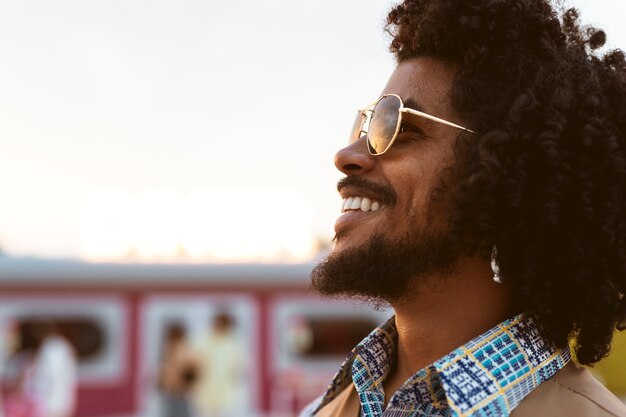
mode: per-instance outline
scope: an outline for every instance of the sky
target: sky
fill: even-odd
[[[300,261],[308,259],[331,239],[340,204],[335,185],[341,175],[333,166],[334,153],[346,143],[355,110],[377,98],[394,66],[384,29],[384,16],[394,2],[379,0],[305,1],[283,0],[225,2],[210,0],[0,0],[0,248],[14,256],[68,257],[99,261],[115,260],[179,262]],[[626,7],[616,0],[573,1],[582,11],[585,22],[598,24],[607,30],[610,44],[626,46],[626,28],[621,23]]]

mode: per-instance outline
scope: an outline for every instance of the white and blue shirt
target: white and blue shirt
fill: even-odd
[[[427,416],[446,417],[467,416],[498,417],[509,416],[513,410],[532,390],[553,376],[570,361],[570,349],[558,349],[543,340],[535,323],[521,315],[505,321],[414,374],[393,395],[386,406],[383,381],[391,369],[397,336],[394,317],[374,330],[354,348],[334,378],[325,394],[302,411],[299,417],[312,417],[351,384],[355,387],[361,406],[361,417],[410,417]]]

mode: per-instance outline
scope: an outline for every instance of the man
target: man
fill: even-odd
[[[302,416],[620,416],[626,416],[626,407],[578,364],[591,365],[607,355],[614,330],[625,328],[626,310],[626,65],[622,51],[593,52],[606,43],[603,31],[579,25],[577,10],[570,9],[560,17],[546,0],[407,0],[393,8],[387,19],[398,64],[378,101],[359,112],[351,141],[335,158],[336,167],[346,175],[337,186],[344,201],[343,214],[335,224],[335,245],[330,255],[312,271],[313,286],[325,296],[354,296],[394,307],[395,316],[373,332],[353,350],[325,393],[302,412]]]

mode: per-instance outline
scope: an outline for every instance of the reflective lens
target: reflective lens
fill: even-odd
[[[397,96],[389,95],[381,98],[372,111],[371,119],[369,124],[367,133],[369,150],[371,154],[376,155],[384,153],[389,147],[399,127],[399,111],[402,104],[401,100]]]

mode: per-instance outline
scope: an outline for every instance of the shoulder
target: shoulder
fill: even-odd
[[[553,378],[543,383],[524,399],[512,413],[512,417],[523,417],[560,416],[575,417],[579,416],[592,417],[626,417],[626,406],[597,380],[591,375],[589,371],[572,363],[570,363],[557,373]]]
[[[298,415],[298,417],[310,417],[314,415],[314,413],[317,409],[323,398],[323,395],[322,395],[312,401],[303,408]]]

